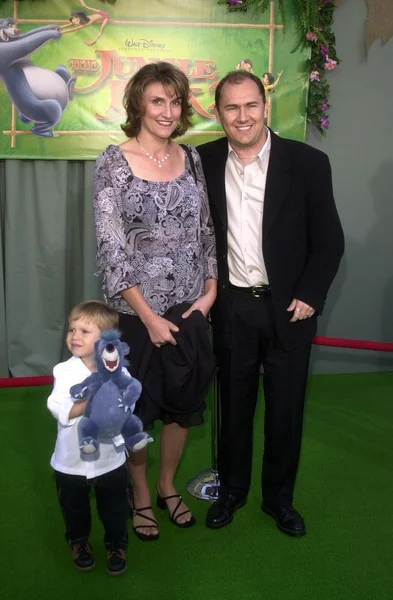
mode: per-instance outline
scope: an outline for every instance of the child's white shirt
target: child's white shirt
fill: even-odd
[[[116,469],[122,465],[126,459],[124,445],[116,448],[113,441],[100,441],[99,456],[95,453],[91,455],[81,455],[78,438],[78,423],[82,417],[70,419],[69,414],[74,404],[70,395],[70,387],[81,382],[92,373],[80,358],[73,357],[68,360],[55,366],[53,370],[54,384],[52,392],[47,401],[47,407],[58,422],[56,445],[50,463],[55,470],[68,474],[85,476],[89,480]],[[128,374],[127,370],[123,369],[124,373]]]

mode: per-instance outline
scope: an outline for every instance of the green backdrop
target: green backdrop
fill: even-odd
[[[295,39],[290,22],[285,36],[273,9],[259,20],[250,14],[232,14],[214,0],[203,0],[194,3],[171,0],[153,0],[143,3],[118,0],[115,6],[88,0],[88,5],[109,11],[111,20],[94,46],[85,45],[99,30],[97,25],[63,35],[61,39],[48,43],[31,55],[32,63],[52,70],[62,63],[78,76],[77,88],[95,84],[99,70],[85,71],[101,65],[103,53],[110,51],[129,58],[112,60],[111,74],[103,84],[90,92],[76,92],[55,129],[60,134],[57,138],[43,139],[29,133],[30,125],[24,125],[14,110],[14,132],[12,136],[12,111],[10,98],[0,80],[0,229],[0,376],[26,376],[49,374],[56,363],[65,357],[64,338],[67,314],[73,305],[82,300],[100,297],[100,281],[95,276],[95,246],[92,204],[94,159],[107,144],[121,142],[120,125],[123,116],[115,113],[106,121],[96,119],[96,113],[105,115],[109,107],[111,88],[124,85],[132,72],[127,70],[141,65],[143,60],[172,59],[189,73],[192,88],[200,88],[200,93],[194,95],[202,109],[211,112],[213,94],[208,88],[243,58],[252,59],[255,74],[284,72],[274,92],[269,94],[271,126],[283,136],[304,139],[307,83],[303,75],[304,54],[290,54]],[[14,16],[22,33],[49,23],[65,25],[72,11],[82,10],[79,1],[26,1],[1,3],[0,19]],[[214,120],[196,112],[193,129],[186,138],[197,145],[216,136],[220,130]],[[7,49],[7,42],[0,42],[0,53]],[[114,74],[114,67],[125,75]]]
[[[307,80],[304,76],[305,52],[292,53],[295,42],[290,22],[285,33],[273,1],[269,12],[259,17],[254,13],[229,12],[225,7],[212,0],[191,3],[174,0],[153,0],[143,3],[118,0],[115,5],[102,4],[95,0],[88,0],[89,7],[108,11],[110,18],[100,38],[91,46],[86,46],[98,33],[102,24],[95,23],[84,29],[63,32],[61,39],[50,40],[31,54],[30,59],[39,70],[35,71],[40,98],[51,98],[60,92],[44,81],[58,66],[64,65],[76,80],[74,98],[69,101],[53,131],[59,137],[43,138],[30,133],[31,123],[24,124],[19,117],[18,102],[24,102],[15,97],[16,109],[12,109],[11,99],[4,86],[0,85],[0,132],[0,157],[33,158],[94,159],[109,142],[117,144],[124,140],[120,125],[124,118],[122,99],[124,88],[129,79],[143,64],[160,60],[171,61],[184,71],[190,79],[195,113],[192,130],[183,138],[194,145],[215,138],[221,131],[214,118],[214,89],[221,78],[246,58],[252,60],[254,73],[261,78],[264,72],[283,73],[274,91],[268,92],[270,108],[268,124],[283,136],[304,141]],[[22,34],[50,24],[62,27],[67,24],[72,11],[83,11],[89,16],[97,14],[81,6],[80,1],[46,0],[11,2],[2,3],[0,18],[17,16],[17,26]],[[0,43],[0,65],[5,59],[10,45],[23,44],[21,40]],[[0,79],[11,75],[11,70],[1,66]]]

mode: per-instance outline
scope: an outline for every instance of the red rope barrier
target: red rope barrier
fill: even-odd
[[[314,345],[334,347],[344,348],[358,350],[366,350],[382,352],[393,352],[393,343],[388,343],[340,338],[336,338],[320,336],[316,336],[313,340]],[[53,384],[53,377],[49,375],[47,376],[19,377],[11,378],[0,378],[0,387],[25,387],[51,385]]]
[[[36,386],[53,385],[53,376],[34,376],[32,377],[22,377],[0,378],[0,387],[25,387]]]
[[[369,341],[358,340],[338,338],[325,337],[321,336],[316,336],[313,340],[313,344],[318,345],[336,347],[347,348],[357,350],[367,350],[383,352],[393,352],[393,343],[388,343]]]

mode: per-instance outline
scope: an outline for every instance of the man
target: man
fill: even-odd
[[[216,90],[215,105],[216,118],[222,124],[226,137],[198,147],[205,173],[216,234],[219,288],[217,300],[212,310],[214,346],[218,361],[222,420],[218,456],[220,483],[220,497],[208,510],[206,525],[211,528],[220,528],[230,523],[236,510],[245,504],[250,485],[251,471],[253,424],[261,362],[264,370],[263,381],[265,400],[265,440],[262,470],[262,510],[275,519],[279,529],[290,535],[301,536],[306,532],[304,518],[291,506],[301,445],[303,413],[311,343],[316,332],[317,316],[322,313],[327,293],[337,271],[344,248],[344,237],[334,202],[329,161],[325,154],[305,144],[280,138],[264,126],[265,94],[262,82],[252,73],[233,71],[221,80]]]

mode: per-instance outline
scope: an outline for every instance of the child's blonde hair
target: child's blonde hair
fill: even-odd
[[[76,321],[81,318],[83,318],[90,322],[93,322],[99,329],[101,331],[118,328],[119,324],[119,316],[117,312],[102,301],[91,300],[82,302],[75,306],[71,311],[68,318],[69,323],[72,321]]]

